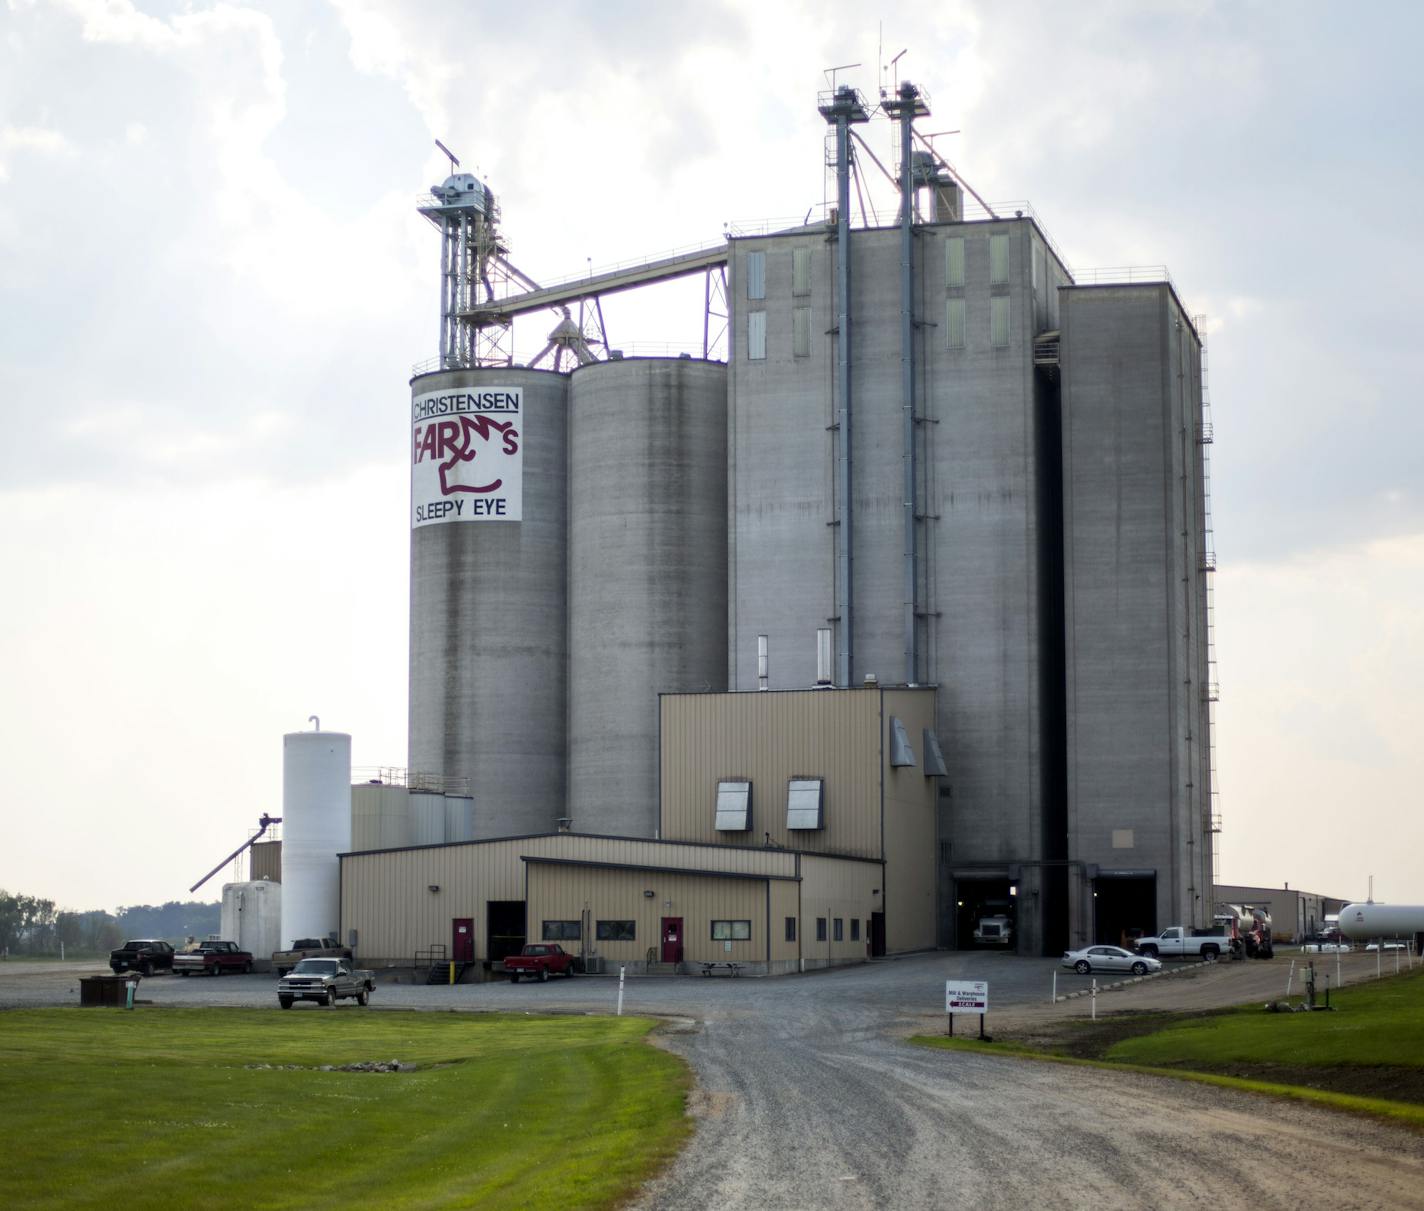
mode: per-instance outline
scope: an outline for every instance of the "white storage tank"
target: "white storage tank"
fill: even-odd
[[[263,880],[226,883],[222,887],[220,919],[221,938],[233,941],[241,948],[250,952],[259,966],[269,961],[272,953],[282,948],[281,933],[282,884]]]
[[[284,735],[281,945],[282,950],[298,937],[338,936],[339,923],[340,864],[337,854],[351,851],[351,737],[345,733],[314,731]]]
[[[352,851],[364,851],[400,848],[409,845],[409,818],[406,788],[382,783],[369,783],[352,786]]]
[[[450,843],[474,841],[474,803],[472,798],[468,796],[446,794],[445,799],[445,842]]]
[[[409,845],[418,846],[443,844],[446,839],[445,796],[438,792],[416,790],[409,793]]]

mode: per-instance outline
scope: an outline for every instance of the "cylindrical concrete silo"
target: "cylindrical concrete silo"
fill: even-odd
[[[464,779],[480,807],[477,832],[482,837],[551,831],[564,812],[566,736],[567,376],[517,369],[471,369],[419,376],[412,385],[412,549],[409,735],[409,768],[414,771]]]
[[[336,936],[339,926],[340,853],[351,851],[351,737],[343,733],[316,731],[284,735],[281,948],[289,946],[296,937]]]
[[[281,926],[282,884],[263,880],[254,880],[223,884],[220,915],[222,938],[233,941],[241,948],[250,952],[258,965],[268,962],[272,953],[283,948]]]
[[[631,359],[586,366],[574,372],[570,385],[569,680],[569,816],[578,832],[652,836],[658,822],[658,692],[727,688],[727,390],[725,366],[691,359]]]

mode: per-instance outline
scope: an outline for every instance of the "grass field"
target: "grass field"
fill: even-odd
[[[1093,1022],[1067,1021],[1056,1037],[1044,1046],[999,1045],[927,1037],[915,1040],[927,1046],[993,1051],[1157,1072],[1308,1100],[1390,1119],[1424,1129],[1424,971],[1347,987],[1332,993],[1333,1012],[1268,1013],[1259,1004],[1204,1014],[1111,1015]]]
[[[357,1206],[382,1207],[580,1208],[614,1206],[675,1153],[691,1129],[683,1111],[688,1080],[682,1061],[646,1043],[647,1019],[379,1012],[210,1009],[123,1011],[74,1008],[0,1013],[0,1185],[5,1205],[15,1207]],[[396,1073],[322,1071],[320,1066],[393,1060],[416,1068]]]

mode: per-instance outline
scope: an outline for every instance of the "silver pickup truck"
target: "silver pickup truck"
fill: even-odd
[[[375,975],[373,971],[353,969],[346,960],[333,958],[308,958],[298,963],[292,971],[280,979],[278,985],[278,999],[282,1009],[290,1009],[295,1001],[308,1000],[334,1007],[338,999],[353,998],[362,1006],[368,1005],[370,992],[375,988]]]

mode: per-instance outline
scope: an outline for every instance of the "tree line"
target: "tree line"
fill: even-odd
[[[220,931],[220,904],[195,901],[170,901],[160,905],[121,906],[113,912],[102,910],[80,912],[58,908],[53,900],[0,890],[0,954],[42,956],[75,953],[104,953],[117,947],[127,938],[164,938],[176,944],[189,937],[201,938]]]

